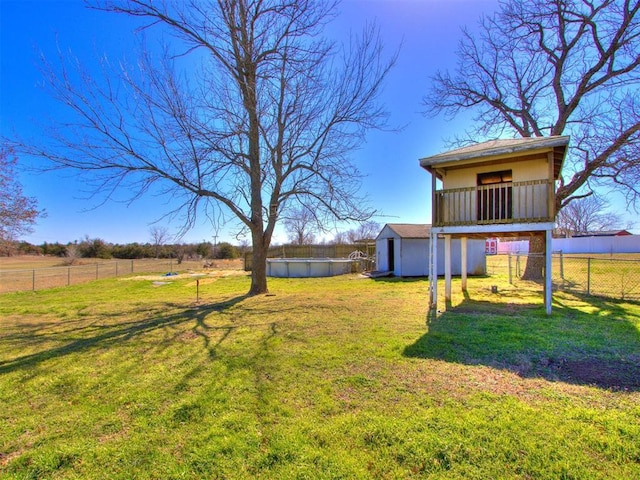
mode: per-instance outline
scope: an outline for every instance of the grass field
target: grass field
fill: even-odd
[[[0,257],[0,294],[4,293],[31,290],[39,290],[71,285],[105,278],[116,277],[132,273],[152,272],[201,271],[203,267],[203,260],[186,260],[180,263],[173,259],[139,259],[133,260],[84,258],[76,260],[71,266],[65,264],[66,258],[46,256],[24,256]],[[226,269],[239,270],[243,269],[243,260],[238,258],[233,260],[215,260],[213,263],[216,269]]]
[[[196,280],[186,275],[170,280],[145,276],[110,279],[56,289],[0,295],[0,478],[136,478],[143,479],[214,478],[325,479],[476,478],[562,479],[640,478],[640,304],[610,301],[555,293],[553,316],[545,316],[539,288],[521,281],[515,289],[501,275],[469,279],[469,292],[462,296],[454,279],[453,308],[426,327],[427,280],[373,280],[354,275],[319,279],[270,279],[271,295],[247,298],[248,276],[213,274],[199,280],[200,302],[196,303]],[[500,294],[490,294],[490,285],[498,285]]]

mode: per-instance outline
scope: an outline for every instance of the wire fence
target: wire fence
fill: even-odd
[[[91,264],[25,269],[7,270],[0,270],[0,293],[32,290],[33,291],[49,288],[67,286],[90,281],[136,273],[145,273],[172,272],[176,269],[183,270],[202,268],[202,262],[191,260],[179,263],[174,259],[140,259],[138,260],[119,260],[91,263]]]
[[[619,258],[589,257],[573,255],[566,255],[561,253],[552,255],[552,281],[554,290],[560,290],[576,293],[622,300],[640,301],[640,259],[634,258],[623,259]],[[526,267],[528,261],[543,260],[535,255],[507,254],[505,259],[510,282],[514,284],[523,280]],[[493,269],[495,273],[506,266],[504,260],[496,259]]]
[[[552,280],[554,289],[614,299],[640,301],[640,258],[618,258],[588,257],[572,255],[554,254],[552,258]],[[0,293],[35,290],[72,285],[89,281],[138,273],[167,273],[176,270],[184,271],[204,268],[202,261],[188,260],[179,264],[175,259],[142,259],[138,260],[118,260],[80,265],[12,270],[0,270]],[[270,253],[270,257],[298,258],[303,257],[347,258],[356,249],[373,258],[375,254],[375,245],[343,245],[339,246],[298,246],[276,247]],[[535,259],[535,255],[519,254],[488,256],[486,273],[490,276],[508,276],[510,283],[526,282],[523,278],[529,258]],[[249,265],[245,256],[244,263],[245,270]]]

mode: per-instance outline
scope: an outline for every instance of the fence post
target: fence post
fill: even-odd
[[[118,274],[118,261],[116,261],[115,264],[115,275],[117,278]]]
[[[32,271],[32,291],[35,291],[35,274],[36,270],[34,268]]]
[[[563,284],[565,279],[564,274],[563,253],[561,250],[559,254],[560,264],[560,275],[561,279],[563,282]]]
[[[133,273],[134,271],[134,261],[132,258],[131,263],[131,272],[129,273]]]
[[[591,269],[591,257],[588,257],[587,274],[587,295],[590,295],[590,281],[591,277],[590,273]]]
[[[512,255],[510,251],[508,254],[508,270],[509,280],[509,284],[513,284],[512,273]]]
[[[72,267],[68,267],[67,285],[68,287],[70,284],[71,268]]]
[[[100,264],[96,263],[96,280],[98,280],[98,269],[99,265]]]

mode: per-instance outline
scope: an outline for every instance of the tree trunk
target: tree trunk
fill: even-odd
[[[529,280],[539,281],[544,278],[545,256],[546,249],[544,232],[541,234],[536,234],[531,237],[529,241],[529,255],[527,259],[527,263],[525,269],[522,279]]]
[[[254,234],[252,255],[251,286],[248,295],[258,295],[268,293],[266,270],[266,260],[268,252],[268,241],[266,245],[261,234]]]

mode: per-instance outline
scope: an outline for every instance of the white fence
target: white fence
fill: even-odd
[[[640,253],[640,235],[631,235],[629,236],[557,238],[552,240],[552,251],[568,254],[601,254],[624,253]],[[525,254],[529,251],[529,240],[519,240],[517,241],[503,241],[498,243],[498,254],[518,253]]]
[[[570,254],[577,253],[591,254],[624,253],[640,253],[640,235],[631,235],[627,236],[597,237],[584,237],[560,239],[552,239],[553,251]]]

